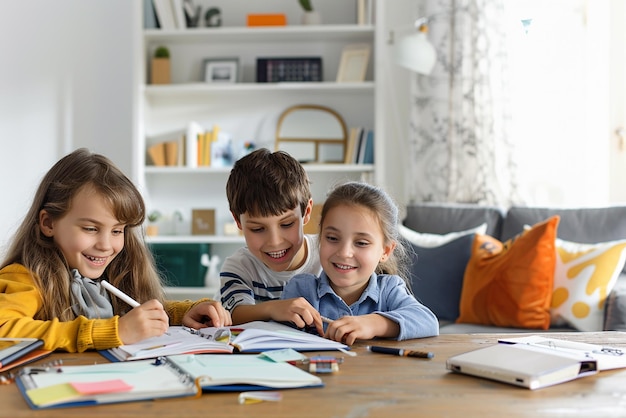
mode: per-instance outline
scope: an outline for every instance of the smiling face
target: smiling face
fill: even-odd
[[[331,286],[337,294],[345,300],[355,295],[360,295],[367,285],[370,277],[380,261],[385,261],[393,251],[394,245],[385,243],[379,220],[372,211],[360,205],[342,205],[331,208],[326,214],[321,227],[320,258],[323,269],[331,281]]]
[[[310,201],[303,216],[299,206],[278,216],[254,217],[247,214],[242,214],[237,222],[238,227],[243,231],[247,247],[253,255],[259,259],[270,269],[277,272],[295,270],[303,264],[307,255],[307,249],[304,244],[304,236],[303,227],[309,220],[313,201]]]
[[[94,279],[100,277],[111,262],[122,250],[124,246],[124,224],[120,224],[114,215],[108,202],[103,199],[92,187],[85,187],[76,194],[72,201],[70,209],[63,217],[53,220],[45,210],[41,210],[39,226],[43,234],[52,238],[65,257],[70,267],[79,271],[82,276]]]

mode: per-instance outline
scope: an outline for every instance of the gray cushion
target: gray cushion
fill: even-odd
[[[500,236],[501,229],[504,212],[501,208],[490,206],[481,206],[473,204],[451,203],[428,203],[422,203],[412,204],[407,207],[407,215],[404,221],[404,225],[415,231],[423,233],[440,234],[445,234],[470,229],[478,226],[487,222],[487,234],[496,237]]]
[[[604,331],[626,331],[626,274],[621,274],[617,281],[615,286],[608,296],[606,304],[604,327]]]
[[[459,324],[455,323],[440,325],[440,334],[457,334],[480,333],[496,333],[500,334],[513,333],[527,333],[532,332],[532,334],[546,332],[575,332],[576,330],[572,328],[563,327],[555,328],[550,328],[546,330],[540,329],[527,329],[502,327],[498,327],[489,325],[485,325],[462,323]]]
[[[475,234],[468,234],[441,246],[430,248],[423,248],[410,243],[414,251],[411,269],[411,281],[414,294],[419,301],[433,311],[439,320],[455,321],[459,314],[459,307],[465,269],[471,254],[471,250]]]
[[[626,206],[614,206],[616,207],[598,208],[564,209],[544,208],[512,207],[508,211],[502,227],[502,241],[507,240],[523,231],[524,225],[531,225],[545,220],[554,215],[560,215],[560,221],[557,231],[558,237],[565,240],[583,243],[596,243],[622,239],[626,239]]]
[[[532,225],[545,220],[554,215],[560,215],[560,220],[557,230],[557,236],[562,239],[582,243],[595,243],[626,239],[626,206],[613,206],[615,207],[595,208],[563,209],[547,208],[511,207],[508,211],[502,226],[502,240],[505,241],[522,232],[525,225]],[[626,272],[626,265],[623,271]]]

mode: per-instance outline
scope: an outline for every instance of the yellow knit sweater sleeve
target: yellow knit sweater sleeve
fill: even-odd
[[[12,264],[0,270],[0,337],[11,337],[38,338],[44,341],[43,349],[52,350],[60,350],[70,352],[81,352],[92,349],[98,350],[116,347],[122,344],[118,331],[118,316],[106,319],[88,319],[82,315],[71,321],[59,321],[56,317],[49,320],[34,320],[35,315],[42,309],[42,297],[41,293],[34,283],[31,275],[25,267],[19,264]]]
[[[209,301],[212,299],[205,298],[194,301],[188,300],[179,301],[167,300],[164,307],[168,316],[170,321],[170,325],[182,325],[182,321],[184,316],[188,310],[197,305],[203,302]]]

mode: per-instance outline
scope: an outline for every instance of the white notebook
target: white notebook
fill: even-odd
[[[626,368],[626,351],[620,348],[586,343],[547,337],[535,335],[521,337],[507,338],[500,339],[499,342],[513,344],[526,344],[552,352],[565,352],[585,358],[591,358],[597,360],[597,366],[599,371],[621,368]]]
[[[565,382],[598,372],[596,359],[586,359],[567,353],[548,352],[543,349],[521,344],[505,344],[501,343],[450,357],[446,362],[447,369],[453,372],[494,380],[530,389],[537,389]]]
[[[228,391],[270,389],[281,389],[307,387],[319,387],[324,386],[320,378],[286,362],[275,362],[267,358],[257,355],[242,355],[226,356],[218,354],[201,354],[191,355],[177,355],[168,357],[169,361],[177,365],[181,371],[195,379],[199,379],[199,384],[204,390],[213,391]]]
[[[157,337],[146,339],[135,344],[126,345],[101,351],[103,355],[113,361],[124,361],[146,359],[180,354],[223,353],[239,352],[244,353],[259,353],[267,350],[289,348],[299,351],[315,351],[345,349],[350,349],[347,345],[315,335],[307,333],[273,321],[255,321],[235,326],[218,328],[211,327],[194,330],[186,327],[176,326],[171,326],[167,334]]]

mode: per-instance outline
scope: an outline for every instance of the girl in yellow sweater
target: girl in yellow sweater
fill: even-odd
[[[32,337],[44,340],[44,349],[80,352],[91,349],[100,350],[133,343],[149,337],[162,335],[170,324],[198,328],[206,326],[224,326],[232,324],[230,315],[219,302],[206,299],[195,301],[165,301],[163,289],[152,256],[143,239],[142,225],[145,218],[145,204],[138,190],[126,176],[106,157],[79,149],[59,160],[43,178],[30,209],[17,232],[0,267],[0,337]],[[110,295],[99,281],[104,279],[142,304],[133,308],[118,298]]]

